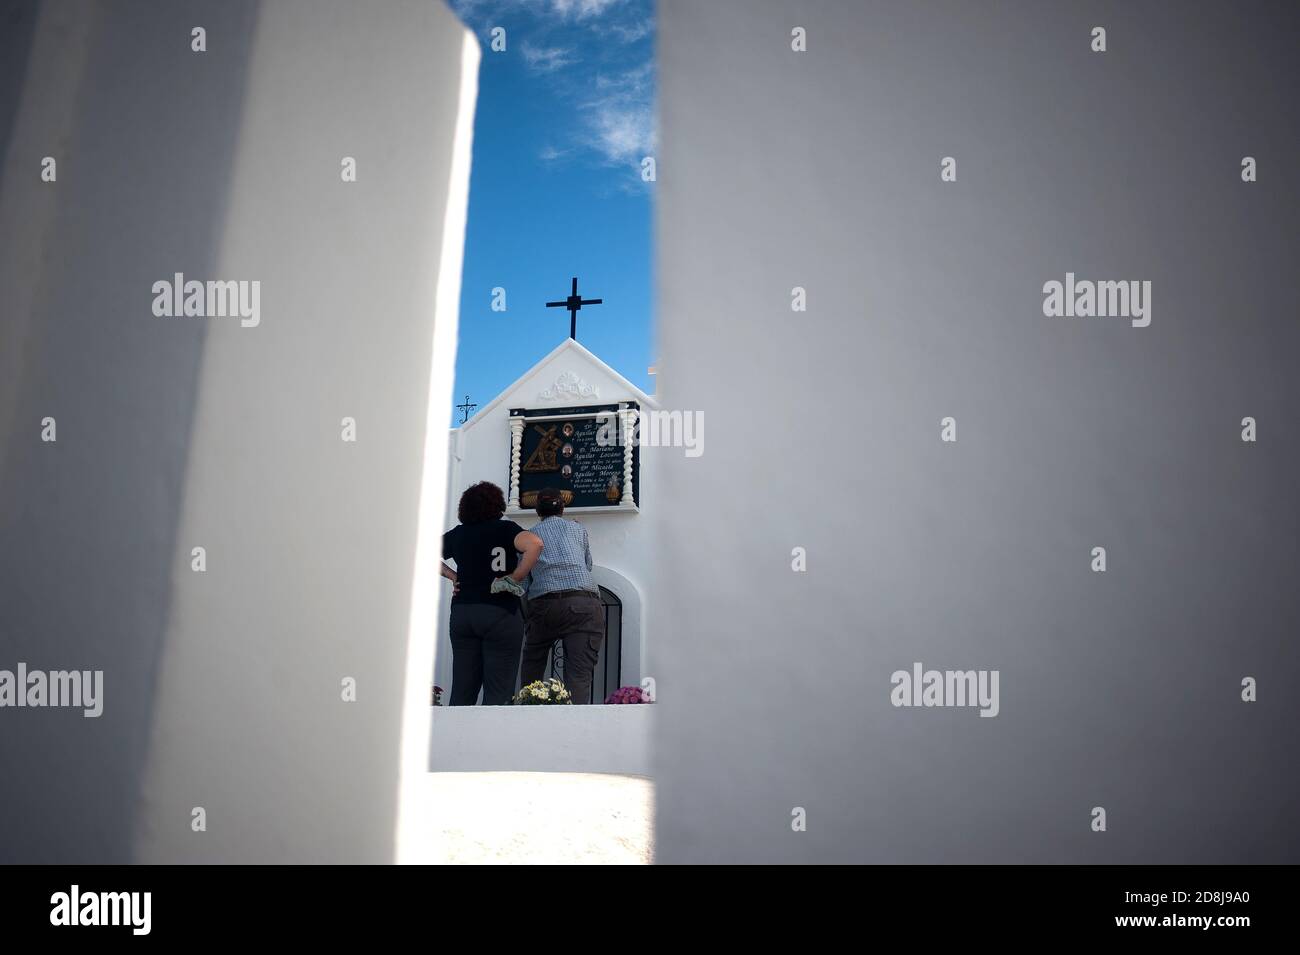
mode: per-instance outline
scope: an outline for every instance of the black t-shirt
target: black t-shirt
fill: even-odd
[[[490,592],[491,583],[496,578],[513,572],[518,567],[518,557],[513,540],[524,529],[513,521],[498,519],[471,524],[461,524],[445,533],[443,539],[443,558],[454,561],[459,583],[459,593],[452,598],[452,604],[491,604],[513,612],[519,608],[519,598],[505,592],[494,594]]]

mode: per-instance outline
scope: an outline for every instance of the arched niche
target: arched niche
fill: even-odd
[[[613,593],[621,603],[621,630],[622,648],[621,685],[638,685],[642,675],[643,645],[643,604],[640,591],[633,582],[620,573],[605,566],[597,564],[592,567],[593,580],[599,586]]]

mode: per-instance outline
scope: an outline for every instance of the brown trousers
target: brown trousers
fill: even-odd
[[[574,704],[589,703],[594,671],[604,633],[604,617],[602,603],[595,594],[567,594],[562,596],[531,599],[527,603],[526,634],[522,653],[521,682],[523,686],[543,678],[551,648],[558,641],[563,641],[563,682],[572,695]]]

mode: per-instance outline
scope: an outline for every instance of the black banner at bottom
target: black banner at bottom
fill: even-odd
[[[830,894],[807,885],[804,872],[763,877],[765,899],[757,898],[745,874],[731,887],[705,892],[672,892],[651,903],[652,884],[636,881],[631,910],[601,914],[622,932],[639,923],[653,936],[675,922],[714,925],[728,933],[743,924],[758,930],[770,920],[815,916],[819,929],[922,932],[926,941],[956,936],[992,940],[1104,934],[1150,940],[1182,940],[1197,936],[1229,942],[1257,930],[1283,931],[1287,918],[1282,912],[1293,874],[1288,867],[905,866],[872,868],[868,873],[819,872],[812,878],[842,883]],[[473,901],[476,876],[410,867],[117,867],[10,866],[1,870],[0,915],[6,940],[66,936],[80,943],[156,939],[171,941],[277,940],[341,942],[413,935],[431,945],[458,925],[499,923],[498,903]],[[581,872],[567,877],[582,884]],[[525,939],[532,926],[519,926]]]

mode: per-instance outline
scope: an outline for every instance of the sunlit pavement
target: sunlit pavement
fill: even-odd
[[[426,818],[427,861],[454,864],[542,863],[583,864],[650,864],[653,857],[653,781],[641,776],[566,773],[478,772],[427,774],[429,814]]]

